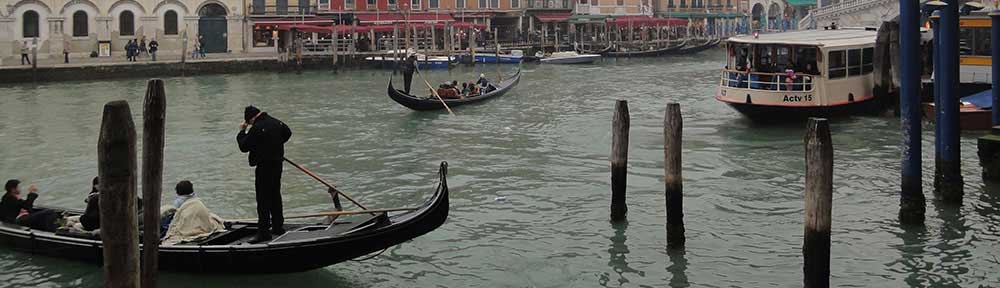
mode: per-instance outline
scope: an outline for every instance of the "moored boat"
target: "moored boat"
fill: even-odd
[[[827,117],[878,112],[881,108],[874,96],[873,62],[876,33],[874,29],[843,28],[834,30],[812,30],[765,34],[736,36],[729,39],[727,65],[721,72],[721,80],[715,98],[754,120],[777,120],[810,117]]]
[[[285,224],[286,233],[266,243],[248,244],[248,240],[258,232],[256,222],[238,221],[226,223],[227,229],[199,242],[159,246],[159,268],[165,270],[204,273],[237,273],[241,274],[298,272],[324,267],[380,251],[399,244],[434,230],[445,222],[449,211],[449,193],[446,178],[448,164],[442,161],[439,172],[439,182],[433,195],[425,203],[414,210],[392,214],[383,212],[359,215],[353,220],[344,221],[339,218],[335,223]],[[102,262],[102,241],[93,234],[54,233],[30,229],[26,227],[4,223],[0,223],[0,244],[25,252],[96,263]],[[82,212],[63,209],[52,209],[74,215]]]
[[[562,52],[555,52],[539,60],[543,63],[554,64],[585,64],[592,63],[601,58],[601,55],[595,54],[581,54],[574,51],[566,51]]]
[[[520,63],[524,56],[522,50],[514,50],[509,54],[483,53],[475,53],[475,62],[484,63],[492,63],[513,64]]]
[[[432,95],[425,97],[420,97],[404,93],[404,92],[393,87],[392,76],[390,76],[387,89],[387,93],[390,98],[401,105],[411,109],[421,111],[446,109],[440,99]],[[460,99],[442,99],[450,108],[470,104],[477,103],[504,95],[519,83],[521,72],[519,67],[515,74],[505,79],[496,84],[491,84],[493,89],[485,94],[477,96],[471,96]],[[423,83],[411,83],[414,85],[419,85]],[[415,79],[413,81],[420,81]]]
[[[601,55],[611,57],[654,57],[666,55],[673,53],[677,51],[686,45],[687,41],[681,41],[681,42],[664,47],[645,50],[627,50],[627,49],[620,51],[609,51]]]
[[[452,65],[457,64],[457,57],[437,56],[427,56],[416,52],[417,60],[417,64],[420,69],[447,69]],[[390,68],[396,68],[402,60],[391,56],[382,57],[370,56],[365,58],[365,61],[375,66]],[[407,53],[403,50],[399,50],[399,56],[405,59]],[[393,55],[395,50],[386,51],[387,54]]]
[[[960,98],[959,115],[959,126],[960,130],[990,130],[992,127],[992,90],[988,90]],[[936,122],[934,103],[924,103],[924,110],[923,117],[931,122]]]

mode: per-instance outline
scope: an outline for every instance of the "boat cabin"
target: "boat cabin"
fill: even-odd
[[[866,101],[873,98],[874,49],[877,33],[874,29],[843,28],[830,30],[810,30],[779,33],[743,35],[728,39],[727,63],[721,74],[720,86],[716,96],[717,100],[730,104],[746,115],[754,106],[772,106],[771,112],[775,107],[798,108],[810,108],[820,116],[834,111],[815,110],[815,108],[830,107]]]

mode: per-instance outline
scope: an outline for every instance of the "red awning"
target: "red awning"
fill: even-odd
[[[487,28],[488,27],[484,24],[480,24],[469,22],[456,22],[451,24],[451,26],[455,28],[462,29],[466,29],[471,28],[478,29],[482,30]]]
[[[411,23],[433,23],[454,21],[454,18],[450,14],[436,13],[412,13],[408,16],[400,13],[379,13],[377,14],[358,14],[356,17],[360,24],[371,24],[382,25],[386,24],[410,22]]]
[[[535,14],[535,16],[539,21],[544,23],[549,22],[564,22],[568,21],[568,20],[571,15],[568,11],[564,13],[543,13]]]
[[[608,21],[612,24],[618,26],[686,26],[688,22],[688,19],[674,18],[655,18],[647,16],[621,16]]]

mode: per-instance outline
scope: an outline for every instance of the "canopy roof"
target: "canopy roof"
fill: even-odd
[[[356,17],[360,24],[387,24],[408,22],[413,23],[430,23],[456,21],[450,14],[444,13],[410,13],[408,16],[401,13],[377,13],[375,14],[358,14]]]
[[[551,22],[565,22],[572,16],[570,12],[551,12],[549,13],[539,13],[534,15],[539,21],[544,23]]]
[[[756,37],[752,35],[742,35],[729,38],[730,42],[738,43],[757,44],[776,44],[797,45],[820,46],[834,47],[841,46],[849,46],[869,44],[874,44],[878,33],[874,29],[852,28],[841,28],[834,30],[807,30],[776,33],[763,33]]]
[[[605,15],[594,15],[579,14],[573,15],[568,19],[569,22],[574,23],[602,23],[606,21],[609,17]]]
[[[655,18],[647,16],[620,16],[608,21],[610,24],[618,26],[683,26],[687,25],[688,21],[687,19],[673,18]]]
[[[792,6],[814,6],[818,3],[816,1],[808,0],[785,0],[785,2]]]

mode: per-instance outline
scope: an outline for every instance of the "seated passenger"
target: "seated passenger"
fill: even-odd
[[[223,220],[218,216],[212,213],[196,195],[193,190],[193,184],[189,181],[185,180],[180,182],[174,187],[177,197],[172,204],[161,207],[161,232],[166,225],[166,232],[162,233],[163,237],[162,244],[167,245],[196,241],[206,238],[217,232],[225,230]]]
[[[34,229],[53,232],[58,228],[57,221],[60,217],[55,211],[46,209],[35,209],[33,205],[38,196],[38,191],[35,185],[29,185],[27,199],[21,199],[21,191],[19,187],[20,181],[13,178],[5,183],[5,193],[0,201],[0,221],[4,222],[28,227]]]
[[[467,96],[469,95],[471,91],[470,87],[470,83],[462,83],[462,85],[461,94]]]
[[[471,83],[471,81],[468,85],[470,91],[469,93],[469,97],[472,97],[481,95],[481,90],[475,83]]]
[[[98,191],[99,177],[93,177],[91,190],[85,199],[86,207],[84,214],[77,216],[72,216],[66,217],[66,222],[64,226],[78,230],[85,231],[92,231],[100,228],[100,215],[99,200],[100,196]]]
[[[456,93],[454,89],[450,87],[450,84],[443,84],[439,86],[439,87],[436,91],[437,95],[441,97],[443,99],[459,99],[462,97]]]

